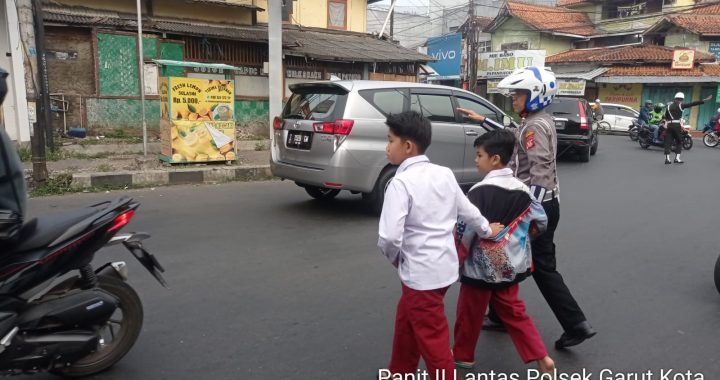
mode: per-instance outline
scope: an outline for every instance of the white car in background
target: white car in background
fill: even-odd
[[[626,105],[607,103],[600,103],[603,108],[604,116],[603,120],[609,122],[611,129],[607,132],[628,132],[632,125],[632,122],[637,120],[640,112]]]

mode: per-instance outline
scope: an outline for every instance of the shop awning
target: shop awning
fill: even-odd
[[[241,68],[225,64],[219,64],[203,63],[187,61],[164,60],[160,59],[153,59],[152,61],[157,64],[165,66],[184,67],[202,68],[224,70],[244,70]]]

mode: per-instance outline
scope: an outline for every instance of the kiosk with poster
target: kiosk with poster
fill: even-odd
[[[159,81],[160,108],[161,160],[170,163],[193,163],[233,161],[237,160],[236,149],[236,138],[234,112],[234,80],[223,80],[163,76]]]

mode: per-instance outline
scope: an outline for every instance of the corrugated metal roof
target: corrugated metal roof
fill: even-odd
[[[599,67],[601,68],[596,68],[590,71],[582,72],[577,72],[555,73],[556,78],[577,79],[592,80],[608,71],[611,68],[605,67]]]
[[[264,9],[252,4],[247,4],[227,1],[225,0],[186,0],[186,2],[191,3],[196,3],[216,5],[232,7],[239,7],[258,10],[264,10]]]
[[[372,62],[424,62],[433,61],[432,57],[365,33],[337,31],[315,28],[308,28],[286,25],[283,32],[283,45],[285,54],[308,57],[314,59],[329,61]],[[250,26],[212,23],[165,18],[145,18],[143,28],[148,31],[197,36],[205,36],[251,42],[268,43],[267,25],[263,24]],[[55,5],[43,6],[45,22],[72,25],[107,27],[129,30],[137,30],[136,15],[94,10],[80,7],[63,7]]]
[[[289,26],[285,28],[283,36],[286,54],[301,55],[323,60],[334,60],[366,62],[426,62],[434,60],[426,55],[365,33],[340,32],[311,28],[301,28],[294,26]]]

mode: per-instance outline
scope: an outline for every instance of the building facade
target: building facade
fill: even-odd
[[[6,1],[0,4],[0,67],[9,73],[7,80],[8,88],[8,94],[0,109],[0,127],[6,131],[11,139],[19,143],[26,143],[30,141],[31,132],[30,123],[31,116],[28,107],[28,94],[26,90],[26,70],[24,62],[23,42],[21,36],[18,7],[29,6],[25,3]],[[32,14],[31,9],[25,9],[26,13]],[[35,104],[31,101],[31,107]]]
[[[219,79],[233,79],[235,83],[235,117],[239,135],[267,135],[269,86],[267,73],[268,61],[268,25],[261,22],[264,11],[259,0],[147,0],[143,2],[143,71],[139,70],[135,0],[60,0],[43,4],[53,128],[60,135],[69,128],[82,127],[91,135],[123,137],[141,135],[140,74],[144,77],[145,110],[151,137],[158,133],[159,111],[158,78],[163,75]],[[298,82],[328,80],[333,76],[345,79],[371,79],[415,81],[419,65],[430,60],[427,56],[365,33],[339,28],[311,27],[287,21],[283,29],[283,44],[286,96],[290,96],[288,86]],[[348,0],[346,29],[364,30],[367,1]],[[155,60],[169,60],[227,64],[236,68],[231,71],[206,70],[199,68],[168,67],[164,69],[156,64]],[[297,0],[292,3],[300,14],[311,12],[308,1]],[[333,1],[329,0],[324,6],[335,9]]]

